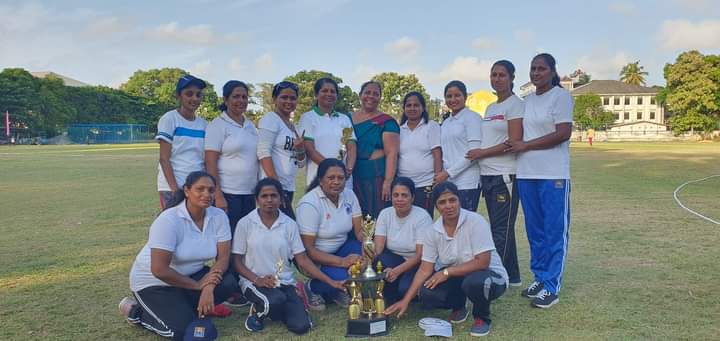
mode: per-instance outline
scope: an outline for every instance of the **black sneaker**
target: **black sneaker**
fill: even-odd
[[[245,321],[245,328],[249,331],[254,332],[258,332],[263,330],[264,328],[264,324],[262,318],[258,317],[256,313],[255,312],[254,305],[250,308],[250,312],[248,316]]]
[[[543,289],[536,296],[531,303],[531,306],[544,309],[549,308],[558,302],[559,302],[559,298],[557,294],[551,293]]]
[[[521,296],[529,298],[533,298],[537,296],[544,288],[544,286],[541,282],[533,281],[528,287],[521,292]]]
[[[469,314],[469,312],[466,305],[463,308],[459,309],[453,309],[450,314],[448,318],[448,321],[454,324],[458,324],[464,322],[467,318]]]

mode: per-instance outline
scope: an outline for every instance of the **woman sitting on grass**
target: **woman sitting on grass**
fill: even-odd
[[[203,317],[213,313],[215,305],[225,301],[238,287],[232,276],[223,277],[229,262],[231,237],[227,214],[220,209],[210,206],[216,186],[214,178],[204,171],[197,171],[189,174],[184,182],[183,190],[178,192],[165,211],[160,214],[150,227],[148,241],[136,258],[130,273],[130,285],[134,298],[123,297],[118,308],[131,324],[140,325],[162,336],[182,340],[187,326],[196,316]],[[204,265],[211,260],[216,260],[211,268]]]
[[[245,296],[252,304],[249,315],[245,322],[245,328],[255,333],[264,329],[264,319],[269,316],[272,320],[284,322],[288,330],[296,334],[305,334],[312,326],[302,299],[297,294],[295,288],[296,283],[289,260],[293,259],[299,268],[306,274],[321,281],[338,290],[344,290],[343,282],[333,280],[319,270],[306,254],[301,240],[296,222],[279,210],[282,200],[282,185],[277,179],[266,178],[259,181],[254,191],[257,208],[239,221],[232,248],[235,269],[241,275],[240,284]]]

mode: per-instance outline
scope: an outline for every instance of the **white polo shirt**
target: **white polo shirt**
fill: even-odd
[[[482,140],[482,121],[480,116],[475,112],[467,108],[465,108],[455,115],[451,115],[442,122],[441,129],[441,142],[443,154],[443,166],[450,176],[449,181],[453,182],[460,190],[479,189],[480,170],[478,163],[465,158],[467,152],[471,149],[479,148]]]
[[[398,164],[398,176],[408,177],[415,182],[416,187],[432,186],[434,175],[434,170],[432,150],[441,146],[441,127],[435,122],[429,119],[426,124],[422,119],[414,129],[409,128],[406,121],[400,128],[400,140]]]
[[[262,223],[257,208],[238,221],[232,247],[232,253],[244,255],[244,265],[256,275],[262,277],[276,274],[276,265],[279,261],[283,261],[283,269],[279,276],[279,282],[283,285],[295,285],[294,273],[289,261],[296,255],[305,251],[304,247],[300,238],[297,223],[282,212],[269,229]],[[239,282],[243,290],[252,282],[241,276]]]
[[[520,98],[513,94],[502,102],[498,103],[496,102],[489,105],[483,119],[481,148],[485,149],[490,148],[503,143],[508,140],[508,121],[522,118],[524,113],[524,104]],[[516,170],[516,154],[512,153],[505,153],[505,154],[484,158],[479,161],[481,175],[502,175],[515,174]]]
[[[389,207],[382,210],[379,215],[377,220],[375,234],[377,236],[386,236],[386,241],[385,247],[392,252],[407,259],[413,257],[416,252],[416,246],[422,244],[425,235],[432,224],[432,219],[425,209],[413,205],[410,212],[407,217],[399,218],[394,207]]]
[[[158,122],[158,132],[155,139],[165,141],[171,144],[171,150],[170,161],[175,179],[179,189],[181,189],[188,175],[192,172],[204,169],[204,144],[205,130],[207,126],[207,121],[197,115],[193,121],[186,120],[177,110],[173,110],[164,114]],[[157,179],[158,191],[169,191],[171,190],[166,180],[160,165],[158,163],[158,174]]]
[[[492,254],[489,269],[501,276],[507,285],[508,276],[500,258],[495,249],[490,226],[482,216],[476,213],[461,209],[457,227],[454,237],[449,237],[444,229],[442,216],[436,220],[429,230],[423,243],[423,250],[422,261],[435,263],[435,269],[438,270],[446,267],[459,265],[472,259],[477,255],[488,251]]]
[[[258,160],[268,157],[271,157],[275,171],[285,191],[295,192],[295,179],[298,168],[297,162],[294,158],[293,145],[296,137],[294,132],[288,127],[277,113],[273,112],[268,112],[262,117],[258,123],[259,135],[257,154]],[[262,168],[260,167],[261,178],[267,177]]]
[[[251,120],[245,118],[242,126],[226,114],[226,112],[222,112],[220,116],[216,118],[207,126],[205,140],[205,150],[220,152],[217,164],[221,188],[224,193],[243,195],[252,194],[258,179],[259,165],[257,154],[258,132]]]
[[[130,289],[135,292],[151,286],[170,286],[156,277],[151,273],[151,249],[159,249],[171,252],[172,256],[170,267],[182,275],[188,276],[201,270],[206,262],[217,257],[217,243],[231,240],[231,236],[228,218],[223,210],[213,207],[207,207],[204,219],[204,227],[201,231],[192,220],[184,201],[176,206],[168,209],[160,214],[150,227],[148,241],[137,256],[130,272]]]
[[[532,140],[557,131],[555,125],[561,123],[572,123],[574,102],[571,94],[563,88],[556,86],[539,96],[534,93],[527,96],[525,100],[525,112],[523,120],[523,135],[524,141]],[[517,156],[517,178],[524,179],[570,179],[569,147],[570,141],[569,140],[548,149],[526,151]]]
[[[348,233],[353,229],[352,218],[362,216],[361,210],[358,200],[353,192],[346,189],[340,193],[337,206],[328,198],[319,186],[318,186],[303,196],[296,208],[296,217],[300,230],[301,235],[316,236],[315,247],[319,250],[329,254],[333,254],[346,242]]]
[[[310,140],[314,142],[315,149],[325,158],[338,158],[341,145],[342,132],[344,128],[349,128],[352,132],[351,140],[357,141],[351,120],[347,115],[338,112],[334,112],[330,114],[322,113],[316,108],[303,114],[300,118],[298,132],[300,135],[304,131],[306,140]],[[309,160],[307,171],[306,184],[310,184],[317,174],[317,164]],[[352,188],[352,180],[348,179],[346,183],[347,188]]]

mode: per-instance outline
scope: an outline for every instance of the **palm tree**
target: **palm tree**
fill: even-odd
[[[639,65],[639,60],[633,63],[629,63],[625,66],[624,66],[620,72],[620,79],[621,81],[629,84],[646,86],[645,78],[648,74],[648,72],[643,71],[644,67]]]

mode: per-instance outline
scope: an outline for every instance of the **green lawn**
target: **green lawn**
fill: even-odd
[[[560,303],[549,310],[531,309],[527,300],[519,296],[520,289],[511,289],[493,304],[493,339],[718,339],[720,328],[720,227],[691,215],[676,206],[671,193],[682,182],[720,173],[720,143],[598,143],[593,147],[575,144],[572,149],[572,219],[570,251]],[[128,326],[119,315],[115,304],[128,293],[128,272],[134,258],[146,240],[148,227],[158,212],[156,188],[157,147],[151,144],[116,146],[0,146],[0,326],[0,340],[152,340],[161,339],[142,329]],[[679,195],[686,205],[716,220],[720,219],[720,177],[687,186]],[[304,339],[340,339],[344,333],[344,311],[330,306],[328,311],[313,315],[316,327]],[[390,339],[417,339],[423,335],[416,322],[422,316],[445,317],[444,311],[423,311],[413,306],[414,314],[393,323]],[[238,340],[251,336],[242,326],[246,310],[237,310],[230,318],[216,320],[223,340]],[[527,243],[521,218],[517,226],[523,281],[529,280]],[[291,336],[278,323],[270,323],[264,332],[252,335],[255,339],[287,339]],[[454,328],[456,338],[469,338],[469,321]]]

